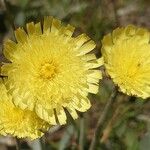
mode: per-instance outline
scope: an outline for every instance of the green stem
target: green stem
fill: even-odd
[[[79,146],[80,148],[78,149],[83,150],[84,150],[84,146],[85,134],[85,122],[83,114],[82,113],[80,120],[80,128],[79,141]]]
[[[115,22],[115,26],[118,27],[120,25],[119,20],[119,19],[117,11],[116,1],[115,0],[111,0],[112,5],[113,9],[114,16]]]
[[[102,134],[102,130],[105,122],[107,118],[113,104],[118,94],[118,92],[117,88],[114,88],[114,89],[111,94],[105,106],[103,111],[100,116],[95,130],[93,139],[92,140],[89,150],[95,150],[100,138],[101,134]]]
[[[16,138],[16,150],[21,150],[21,145],[20,141],[16,136],[15,140]]]
[[[43,137],[40,138],[40,142],[42,150],[46,150],[46,138],[44,134]]]
[[[4,4],[6,9],[7,17],[8,20],[13,30],[15,30],[14,17],[11,11],[10,10],[10,5],[8,0],[4,0]]]

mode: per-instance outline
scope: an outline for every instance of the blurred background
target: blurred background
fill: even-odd
[[[24,26],[28,22],[33,21],[37,22],[45,16],[50,15],[62,20],[66,24],[68,23],[76,27],[75,35],[85,33],[93,39],[97,45],[95,52],[98,58],[100,55],[101,41],[104,35],[119,26],[124,26],[131,24],[149,28],[150,26],[150,0],[0,0],[0,58],[3,62],[2,49],[4,40],[9,38],[13,39],[14,37],[13,30],[20,26]],[[138,99],[120,94],[117,99],[118,99],[113,106],[106,125],[104,125],[104,131],[100,140],[101,144],[97,145],[97,150],[150,150],[150,100],[146,100]],[[97,121],[112,90],[113,84],[109,78],[104,76],[103,81],[100,81],[100,87],[98,95],[89,95],[92,105],[91,109],[84,113],[79,113],[79,120],[73,121],[70,117],[68,120],[68,124],[63,126],[58,126],[52,127],[48,133],[44,137],[39,140],[31,141],[27,139],[21,139],[19,142],[22,150],[28,150],[70,150],[87,150],[89,147]],[[15,150],[15,138],[8,136],[6,137],[0,136],[0,150]]]

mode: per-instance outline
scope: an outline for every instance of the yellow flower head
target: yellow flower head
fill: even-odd
[[[26,24],[27,32],[19,27],[15,32],[17,43],[9,40],[5,43],[4,48],[4,54],[11,62],[3,65],[2,70],[2,75],[8,76],[8,80],[7,85],[10,90],[9,90],[13,96],[13,100],[16,106],[18,106],[24,109],[26,108],[35,111],[39,117],[54,125],[58,123],[61,124],[66,124],[66,115],[63,108],[66,108],[75,120],[77,116],[76,110],[83,112],[90,108],[90,103],[87,97],[88,93],[97,93],[98,89],[98,81],[102,78],[101,73],[97,68],[103,64],[102,59],[96,59],[95,54],[89,54],[89,52],[95,48],[95,43],[88,37],[84,34],[82,34],[76,37],[72,37],[75,28],[69,25],[66,26],[62,25],[60,21],[51,17],[46,17],[44,21],[42,26],[40,22],[36,24],[32,23]]]
[[[47,123],[41,119],[33,112],[29,110],[23,110],[14,106],[13,102],[12,104],[12,99],[11,95],[8,94],[5,86],[1,78],[0,81],[0,107],[1,105],[0,112],[0,134],[2,135],[6,135],[8,134],[19,137],[19,138],[23,138],[27,137],[31,139],[35,139],[42,136],[43,135],[42,130],[45,131],[47,130],[49,126],[48,123]]]
[[[130,25],[124,28],[119,28],[113,31],[112,34],[109,34],[105,36],[102,42],[102,52],[104,59],[105,66],[108,73],[116,84],[119,86],[121,91],[128,94],[129,95],[133,95],[144,98],[144,99],[150,97],[150,33],[148,30],[141,28],[136,27],[132,25]]]

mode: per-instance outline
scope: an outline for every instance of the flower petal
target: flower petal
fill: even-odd
[[[66,123],[66,115],[64,111],[63,107],[59,107],[59,105],[56,109],[56,112],[59,123],[61,125]]]
[[[26,25],[26,26],[28,34],[29,35],[33,35],[35,32],[35,26],[33,22],[29,23]]]
[[[50,32],[50,30],[53,18],[52,16],[46,16],[48,17],[44,17],[43,31],[43,33],[46,33],[47,31]]]
[[[7,40],[4,44],[4,51],[3,52],[6,58],[12,61],[15,56],[13,55],[14,53],[17,49],[17,44],[14,42],[10,40]]]
[[[17,41],[22,43],[26,42],[27,38],[27,34],[26,33],[23,29],[19,28],[15,31],[15,36]]]
[[[93,50],[95,47],[96,46],[94,41],[89,41],[87,42],[79,48],[79,56],[82,55],[83,55]]]

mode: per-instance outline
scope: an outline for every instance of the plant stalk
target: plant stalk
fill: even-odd
[[[94,134],[89,150],[96,150],[96,147],[99,142],[100,138],[100,137],[102,133],[103,126],[105,122],[107,119],[108,115],[110,112],[112,106],[118,94],[118,91],[116,87],[115,87],[112,92],[105,106],[103,111],[100,116],[97,124],[96,127]]]
[[[21,145],[20,141],[16,136],[15,141],[16,139],[16,150],[21,150]]]
[[[79,148],[80,150],[84,150],[85,134],[85,122],[83,114],[82,114],[80,118],[80,127],[79,140]]]

